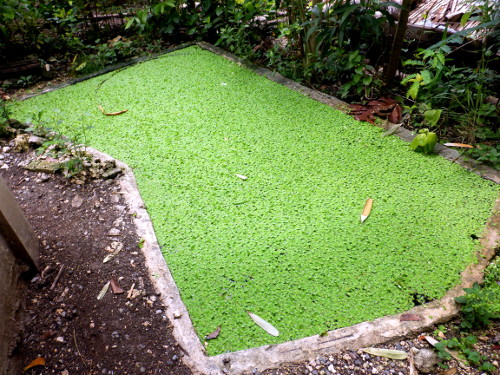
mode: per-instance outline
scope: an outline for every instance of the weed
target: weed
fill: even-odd
[[[463,337],[454,337],[450,339],[441,341],[434,346],[438,352],[438,357],[446,361],[450,360],[453,355],[461,358],[469,364],[482,370],[491,373],[497,368],[487,361],[488,357],[484,356],[474,349],[474,345],[478,342],[476,336],[472,335],[468,335]]]
[[[421,152],[427,154],[433,153],[434,148],[437,143],[438,139],[436,133],[431,132],[427,129],[420,129],[417,134],[409,145],[411,149],[417,152]]]
[[[495,291],[482,288],[477,282],[470,288],[466,288],[463,290],[467,293],[464,296],[456,297],[455,301],[461,305],[462,319],[460,326],[466,330],[484,327],[489,324],[491,319],[500,317],[498,306],[499,302],[499,290]]]

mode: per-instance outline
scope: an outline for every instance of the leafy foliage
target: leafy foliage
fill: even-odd
[[[421,152],[427,154],[432,154],[436,144],[438,140],[436,133],[431,132],[427,129],[420,129],[417,134],[409,145],[411,149],[417,152]]]

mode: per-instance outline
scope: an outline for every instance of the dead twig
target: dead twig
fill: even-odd
[[[61,265],[60,269],[50,288],[50,290],[53,290],[56,286],[60,278],[65,267],[64,265]]]
[[[73,336],[75,347],[77,351],[77,352],[81,359],[83,363],[86,367],[91,368],[92,362],[91,360],[88,361],[89,363],[87,363],[87,361],[83,356],[80,351],[78,346],[76,338],[76,333],[74,328],[73,331]],[[88,364],[90,363],[90,365]]]
[[[410,350],[408,354],[409,368],[409,375],[418,375],[418,373],[414,365],[414,355],[412,351]]]

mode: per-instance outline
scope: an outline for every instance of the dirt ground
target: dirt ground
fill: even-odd
[[[12,153],[12,141],[0,143],[0,172],[20,204],[41,242],[41,273],[26,280],[27,290],[24,305],[23,329],[12,355],[12,374],[21,374],[23,368],[38,356],[44,357],[46,364],[27,370],[27,374],[192,374],[191,370],[184,365],[182,359],[187,353],[174,339],[165,312],[166,306],[161,305],[156,291],[152,287],[132,220],[120,194],[116,179],[101,179],[89,180],[84,184],[74,184],[61,175],[30,172],[22,167],[34,152]],[[402,375],[418,373],[407,362],[375,357],[356,350],[311,358],[306,362],[264,371],[254,370],[252,374],[369,374]],[[476,348],[498,366],[500,335],[499,325],[497,321],[486,330],[474,333],[481,338]],[[431,350],[429,344],[415,336],[389,343],[383,347],[417,353]],[[479,370],[451,361],[449,365],[457,370],[456,374],[482,374]],[[109,289],[101,300],[97,298],[104,286],[112,280],[124,291]],[[103,264],[103,259],[118,248],[123,248],[110,260]],[[431,373],[437,374],[444,370],[436,366],[431,366]]]
[[[114,180],[95,180],[84,185],[72,184],[62,176],[29,172],[18,166],[28,155],[3,152],[1,162],[9,167],[0,172],[18,201],[41,242],[41,273],[27,281],[28,285],[25,303],[24,328],[13,356],[17,365],[11,374],[22,374],[22,368],[39,356],[45,358],[46,366],[28,371],[33,373],[80,374],[191,374],[180,360],[184,354],[172,336],[168,321],[149,280],[138,238]],[[115,295],[110,288],[102,299],[97,298],[104,285],[113,278],[125,292]],[[122,250],[106,264],[102,260],[114,249],[123,246]],[[128,293],[133,285],[133,295],[127,298]],[[55,280],[62,267],[62,272],[57,282]]]

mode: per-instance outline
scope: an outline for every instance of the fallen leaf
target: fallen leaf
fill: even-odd
[[[98,107],[101,111],[101,112],[107,116],[113,116],[122,114],[128,111],[129,110],[124,110],[116,112],[109,113],[105,112],[103,108],[101,107],[103,106],[98,105]]]
[[[243,180],[247,180],[248,178],[249,177],[240,174],[236,174],[237,177]]]
[[[389,118],[392,113],[398,104],[394,99],[386,98],[382,98],[384,97],[378,99],[369,101],[366,105],[353,104],[349,105],[350,110],[349,114],[353,116],[356,120],[361,121],[366,121],[372,124],[375,124],[375,116],[382,118]],[[393,116],[393,120],[397,120],[397,109],[396,112]]]
[[[402,110],[399,104],[396,104],[394,108],[390,114],[388,118],[388,120],[392,123],[397,124],[401,122],[402,118]]]
[[[46,363],[44,358],[42,357],[38,357],[32,361],[29,365],[25,367],[23,371],[27,371],[27,370],[36,366],[44,366]]]
[[[110,282],[108,281],[101,290],[98,296],[97,297],[98,300],[100,300],[104,297],[108,290],[110,285]]]
[[[457,368],[451,368],[446,370],[445,370],[439,373],[438,375],[455,375],[457,372]]]
[[[492,350],[500,350],[500,345],[492,345]]]
[[[115,279],[114,277],[112,278],[111,279],[110,284],[113,294],[120,294],[124,293],[124,290],[120,287],[118,283]]]
[[[402,314],[400,317],[400,321],[419,321],[423,319],[420,315],[414,314]]]
[[[363,222],[367,219],[370,214],[372,208],[373,202],[374,201],[370,198],[368,198],[365,204],[363,211],[361,215],[361,222]]]
[[[117,241],[113,241],[110,246],[106,247],[106,250],[113,252],[104,258],[103,263],[107,263],[109,261],[120,252],[123,248],[123,243]]]
[[[470,148],[474,148],[476,147],[467,144],[459,143],[445,143],[442,145],[449,147],[453,147]]]
[[[263,319],[256,315],[252,313],[247,311],[247,313],[254,322],[263,329],[269,334],[276,337],[280,334],[278,330],[272,325]]]
[[[371,348],[362,348],[361,351],[363,351],[369,354],[376,356],[384,357],[393,359],[402,360],[408,358],[408,354],[406,352],[397,350],[378,348],[373,348],[369,347]]]
[[[439,331],[438,334],[439,337],[443,339],[447,339],[446,338],[445,334],[441,331]]]
[[[393,134],[397,132],[397,130],[403,125],[400,123],[398,123],[389,128],[387,131],[382,134],[382,137],[388,136]]]
[[[206,340],[209,340],[214,339],[218,337],[221,330],[221,328],[219,325],[216,330],[205,337]]]

